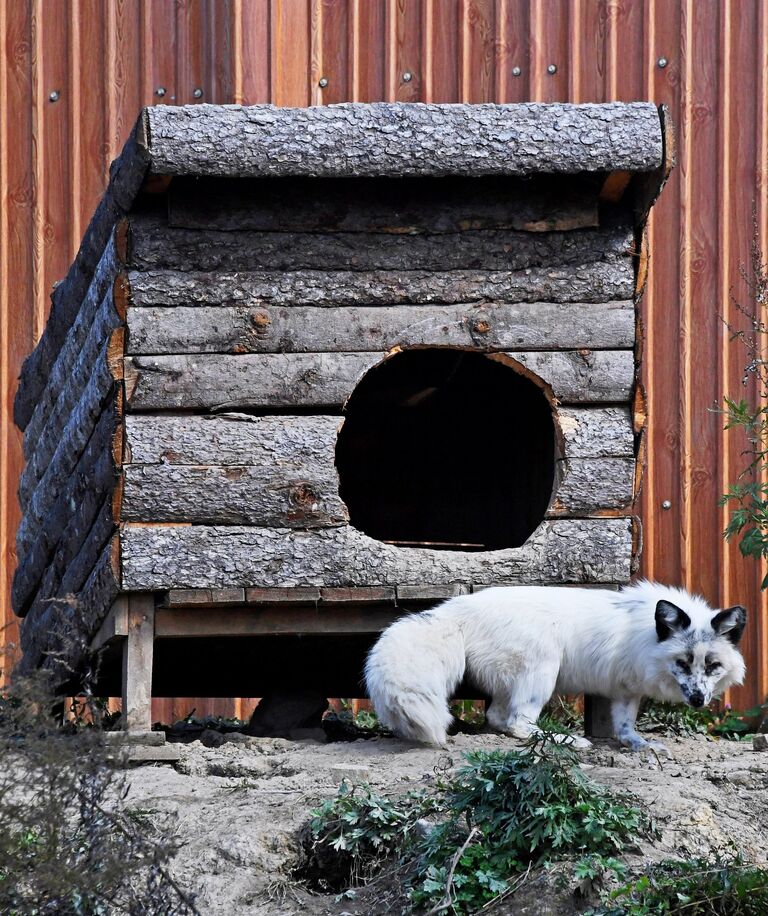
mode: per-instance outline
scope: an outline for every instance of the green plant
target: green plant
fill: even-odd
[[[662,730],[677,735],[707,734],[711,729],[714,719],[714,714],[709,708],[697,709],[681,704],[674,704],[646,699],[642,703],[637,722],[638,728],[642,731]]]
[[[355,791],[344,785],[338,796],[315,811],[311,824],[310,871],[319,868],[341,879],[334,887],[369,880],[387,860],[399,862],[411,901],[415,908],[430,906],[449,913],[473,913],[495,898],[512,891],[516,878],[528,868],[576,856],[583,860],[583,870],[590,855],[593,869],[607,869],[617,853],[635,846],[639,836],[653,832],[649,819],[628,801],[614,796],[590,781],[579,768],[577,754],[566,744],[556,744],[548,734],[534,736],[522,750],[467,753],[464,766],[453,775],[439,780],[434,791],[391,800],[366,789]]]
[[[419,905],[432,901],[442,880],[441,892],[455,913],[471,912],[508,888],[509,878],[529,865],[538,866],[548,861],[589,854],[611,855],[635,844],[639,836],[650,831],[652,825],[639,809],[616,798],[589,780],[578,767],[578,755],[567,745],[554,743],[547,734],[532,738],[521,752],[474,752],[464,755],[467,763],[444,790],[449,818],[427,835],[420,853],[419,871],[426,877],[413,883],[412,898]]]
[[[368,880],[385,860],[402,853],[411,843],[419,821],[439,810],[439,801],[423,793],[412,793],[393,800],[377,794],[368,786],[352,786],[344,780],[336,797],[323,803],[313,814],[309,827],[311,838],[308,861],[302,872],[321,885],[337,890],[349,885],[356,886]],[[336,855],[326,855],[330,851]]]
[[[741,430],[745,445],[743,452],[746,465],[721,500],[721,504],[732,506],[731,516],[723,535],[728,539],[739,538],[739,548],[743,556],[759,558],[768,556],[768,483],[765,478],[768,471],[768,361],[765,356],[768,343],[768,266],[763,259],[755,220],[749,267],[741,272],[748,293],[749,305],[745,306],[734,299],[734,306],[747,320],[747,329],[727,325],[732,340],[739,340],[746,350],[747,360],[743,376],[744,386],[753,380],[754,387],[751,399],[724,397],[725,430]],[[762,589],[768,588],[768,574],[762,582]]]
[[[739,859],[718,854],[709,859],[695,859],[687,861],[665,861],[653,867],[648,872],[608,894],[601,908],[593,912],[597,916],[664,916],[670,914],[684,916],[764,916],[768,911],[768,870],[745,864]]]

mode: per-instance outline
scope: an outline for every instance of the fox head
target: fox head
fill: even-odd
[[[662,671],[668,682],[674,681],[679,689],[683,701],[693,707],[699,708],[706,705],[729,686],[742,682],[745,672],[744,661],[737,647],[746,625],[746,611],[742,606],[736,606],[704,615],[696,612],[694,621],[685,610],[667,600],[658,600],[655,611],[655,624]]]

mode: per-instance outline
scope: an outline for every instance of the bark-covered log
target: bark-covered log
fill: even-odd
[[[66,398],[71,410],[73,388],[83,384],[83,371],[88,370],[104,340],[119,323],[120,319],[115,309],[111,288],[120,269],[120,263],[116,251],[114,235],[112,236],[96,268],[90,285],[75,319],[66,336],[57,358],[50,371],[46,384],[35,405],[24,435],[24,451],[27,458],[36,449],[44,429],[49,422],[56,424],[56,418],[51,419],[54,413],[62,414],[62,399]]]
[[[115,521],[109,495],[98,510],[95,519],[83,538],[77,543],[62,535],[57,549],[45,572],[26,616],[39,614],[39,609],[52,601],[79,592],[93,570],[104,547],[115,532]]]
[[[111,364],[110,351],[110,341],[106,341],[93,368],[93,373],[79,400],[70,414],[66,425],[61,432],[55,451],[36,486],[30,490],[26,501],[27,507],[18,530],[16,541],[19,557],[23,556],[42,525],[45,518],[66,488],[70,477],[78,462],[104,410],[115,398],[115,370]]]
[[[610,509],[624,509],[632,503],[634,496],[635,458],[573,458],[559,462],[561,479],[551,513],[564,516]]]
[[[68,372],[56,380],[56,388],[52,377],[42,396],[41,407],[46,401],[52,405],[48,411],[44,409],[35,411],[25,431],[24,440],[24,449],[27,462],[19,485],[19,498],[23,511],[35,486],[45,472],[61,440],[62,434],[83,393],[99,370],[95,368],[104,360],[104,352],[111,334],[122,322],[122,317],[115,308],[113,292],[110,287],[105,295],[96,315],[81,340],[76,357],[72,360]],[[59,355],[64,355],[68,348],[68,342]],[[72,341],[73,349],[78,345]]]
[[[169,188],[169,225],[182,228],[220,230],[390,232],[400,233],[457,232],[469,229],[513,229],[536,232],[597,227],[599,181],[593,176],[582,178],[547,175],[525,179],[511,178],[346,178],[224,179],[176,178]]]
[[[29,421],[48,380],[49,374],[91,284],[98,265],[110,240],[116,223],[130,207],[145,177],[149,159],[147,150],[132,136],[110,168],[110,183],[86,230],[77,255],[65,279],[55,287],[51,297],[51,312],[40,342],[22,366],[19,386],[14,405],[14,422],[23,431]]]
[[[570,351],[511,353],[510,356],[547,383],[552,388],[555,398],[562,403],[624,402],[630,399],[633,385],[634,363],[632,351],[596,351],[580,350]]]
[[[630,256],[613,260],[602,260],[598,254],[598,260],[561,267],[547,266],[515,270],[362,271],[337,270],[230,272],[167,271],[163,270],[131,271],[128,275],[132,302],[136,307],[173,306],[308,306],[324,307],[389,305],[551,301],[556,302],[601,302],[631,299],[634,295],[634,272]]]
[[[194,230],[170,228],[165,220],[157,216],[133,215],[129,217],[130,233],[129,266],[140,270],[161,269],[208,271],[219,270],[231,271],[327,269],[334,267],[347,270],[444,270],[467,269],[507,270],[587,264],[599,260],[621,260],[631,252],[634,240],[633,228],[627,223],[575,232],[553,232],[535,233],[510,230],[473,230],[435,235],[403,235],[380,233],[313,233]]]
[[[282,352],[371,351],[418,345],[475,347],[486,350],[584,349],[617,349],[633,347],[636,315],[631,301],[595,304],[530,303],[479,305],[344,307],[339,308],[248,306],[221,307],[133,308],[128,311],[128,353],[135,354]]]
[[[483,105],[379,104],[345,104],[304,108],[279,108],[272,106],[155,106],[144,110],[153,173],[175,175],[254,176],[306,175],[310,176],[451,175],[530,174],[544,172],[572,173],[621,169],[648,171],[660,165],[662,154],[661,127],[657,108],[649,103],[594,105],[548,104]]]
[[[604,407],[600,408],[562,407],[558,411],[558,419],[564,442],[564,458],[598,458],[609,457],[630,458],[634,456],[634,438],[631,413],[629,407]]]
[[[126,462],[135,465],[230,465],[271,467],[287,474],[317,473],[335,447],[337,433],[343,421],[340,416],[272,416],[256,417],[245,414],[221,414],[216,416],[174,415],[137,415],[126,415]]]
[[[117,539],[113,538],[103,549],[85,584],[78,592],[37,607],[35,614],[29,614],[22,624],[21,643],[24,654],[17,671],[23,674],[40,667],[51,671],[57,684],[73,683],[75,674],[87,659],[89,642],[106,616],[119,593],[119,568]]]
[[[321,354],[291,354],[197,355],[129,357],[125,359],[125,382],[129,409],[136,411],[190,409],[290,408],[295,406],[338,408],[344,403],[365,373],[383,360],[384,354],[369,353]],[[634,368],[632,351],[519,352],[489,355],[491,359],[513,359],[551,385],[556,398],[565,403],[618,402],[629,400],[633,381]]]
[[[523,547],[485,552],[445,551],[397,547],[374,540],[349,527],[300,531],[249,527],[125,525],[121,533],[122,587],[127,590],[161,590],[173,588],[266,587],[289,587],[299,585],[352,586],[435,585],[459,580],[481,584],[577,582],[623,582],[629,578],[632,547],[631,519],[550,520],[543,522]]]
[[[126,463],[136,465],[180,465],[259,466],[272,467],[288,473],[295,473],[301,469],[316,471],[334,450],[337,436],[343,422],[340,416],[256,416],[233,413],[212,416],[132,414],[125,417],[126,439]],[[634,457],[634,447],[629,409],[625,407],[559,407],[557,415],[563,438],[563,454],[564,458]]]
[[[339,495],[339,481],[335,470],[333,444],[329,443],[325,460],[315,472],[300,476],[250,464],[209,467],[163,465],[126,467],[121,520],[132,522],[190,522],[194,524],[245,525],[279,528],[305,528],[338,526],[348,522],[348,512]],[[561,480],[552,512],[560,516],[626,507],[633,499],[634,458],[575,458],[560,462]]]
[[[267,527],[293,527],[300,528],[323,527],[346,524],[348,520],[347,510],[338,493],[338,482],[331,453],[321,473],[297,474],[281,473],[279,469],[249,466],[199,467],[163,465],[143,467],[126,466],[121,518],[127,521],[150,521],[225,524],[255,524]]]
[[[93,432],[70,471],[52,476],[45,488],[36,493],[37,500],[23,517],[17,532],[17,548],[18,564],[12,587],[12,603],[16,614],[23,614],[48,566],[53,565],[65,569],[85,539],[104,500],[116,486],[117,474],[113,452],[113,439],[120,421],[112,404],[101,415]]]

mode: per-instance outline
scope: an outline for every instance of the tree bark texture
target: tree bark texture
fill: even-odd
[[[353,103],[305,108],[277,108],[271,105],[241,106],[155,106],[144,110],[152,173],[173,175],[260,176],[264,175],[367,176],[530,174],[540,172],[570,173],[621,169],[649,171],[660,165],[662,158],[662,134],[658,110],[652,103],[639,103],[592,105],[553,104],[473,105],[396,104],[392,103],[357,104]]]
[[[360,353],[276,354],[150,356],[127,357],[125,361],[125,381],[128,408],[134,411],[174,410],[217,410],[306,407],[339,409],[350,395],[364,374],[384,359],[386,354]],[[634,376],[633,351],[585,351],[515,352],[509,356],[549,385],[557,399],[566,403],[620,402],[629,400]],[[488,357],[506,359],[506,353]]]
[[[115,488],[118,474],[113,453],[113,439],[121,422],[114,405],[108,405],[99,417],[93,432],[82,447],[74,445],[74,430],[69,440],[62,440],[62,445],[69,443],[70,449],[64,449],[60,460],[50,465],[50,475],[35,492],[34,497],[18,528],[16,541],[18,564],[12,587],[12,603],[16,613],[23,613],[49,563],[57,561],[51,559],[57,547],[66,557],[76,551],[85,539],[103,501]]]
[[[325,307],[510,302],[602,302],[631,299],[634,294],[634,273],[631,256],[605,261],[598,254],[590,261],[558,267],[553,265],[516,270],[399,270],[387,271],[315,270],[287,271],[271,270],[242,272],[183,270],[130,271],[128,275],[132,304],[137,307],[254,306],[264,305]]]
[[[330,309],[300,306],[281,307],[259,306],[130,308],[128,312],[128,354],[287,352],[355,352],[388,350],[394,347],[421,346],[459,346],[486,350],[617,349],[633,347],[635,330],[635,314],[632,301],[591,304],[533,303],[483,305],[351,306]]]
[[[111,288],[107,293],[72,365],[68,374],[55,387],[53,378],[41,396],[41,409],[35,411],[25,432],[24,445],[27,462],[20,483],[19,491],[20,505],[25,509],[31,490],[41,478],[61,440],[63,432],[80,400],[96,376],[101,376],[102,389],[107,382],[105,373],[113,374],[108,365],[112,355],[109,351],[109,341],[111,333],[122,324],[122,319],[115,309]],[[50,409],[46,411],[43,406],[46,402],[50,404]]]
[[[103,549],[86,582],[78,592],[55,601],[39,605],[34,614],[30,614],[24,619],[21,630],[21,644],[24,654],[17,670],[21,673],[29,673],[39,666],[52,672],[58,684],[68,681],[76,669],[82,665],[88,654],[88,643],[109,611],[120,590],[116,543],[113,538]]]
[[[458,580],[480,584],[519,584],[567,582],[623,582],[629,578],[632,549],[632,520],[624,519],[562,519],[544,521],[523,547],[487,552],[445,551],[397,547],[373,540],[350,527],[302,530],[245,527],[126,525],[121,529],[122,587],[127,590],[161,590],[175,588],[334,586],[438,585]]]
[[[87,228],[76,257],[65,279],[55,287],[51,297],[51,312],[41,339],[36,348],[23,364],[14,407],[14,421],[19,428],[24,430],[47,383],[51,367],[55,362],[102,260],[116,224],[131,207],[146,175],[149,160],[148,151],[131,136],[119,156],[110,166],[110,182]]]
[[[520,270],[545,267],[556,268],[625,259],[633,251],[634,231],[628,222],[575,232],[521,232],[513,230],[473,230],[433,235],[405,235],[382,233],[316,233],[192,230],[169,227],[165,218],[135,214],[128,217],[130,235],[129,266],[141,270],[167,269],[205,271],[322,270],[334,267],[345,270]]]
[[[335,465],[336,439],[341,420],[337,417],[314,417],[213,418],[133,415],[127,417],[127,440],[131,463],[125,467],[121,520],[139,522],[190,522],[196,524],[247,524],[262,527],[326,527],[346,524],[349,516],[339,496],[339,483]],[[634,467],[630,437],[626,457],[574,457],[560,461],[560,481],[552,511],[559,515],[578,514],[625,507],[633,499]],[[576,433],[577,451],[580,414],[601,414],[584,419],[597,439],[601,418],[608,439],[615,432],[615,408],[571,410],[570,434]],[[565,438],[565,453],[570,448]]]

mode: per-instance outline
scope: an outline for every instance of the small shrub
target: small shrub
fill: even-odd
[[[687,861],[664,861],[646,873],[610,893],[602,908],[594,912],[596,916],[662,916],[666,914],[680,914],[686,916],[764,916],[768,911],[768,870],[744,864],[740,859],[717,855],[709,859],[695,859]]]
[[[9,916],[98,916],[125,913],[134,916],[183,916],[197,913],[192,896],[181,891],[166,867],[176,850],[169,838],[129,815],[125,803],[128,788],[124,771],[114,768],[101,735],[98,707],[95,703],[85,720],[95,727],[59,727],[50,711],[62,700],[53,696],[41,674],[31,678],[17,680],[0,694],[0,912]]]
[[[577,755],[569,746],[555,743],[547,734],[533,738],[519,751],[472,752],[465,755],[465,765],[454,775],[438,782],[434,791],[391,800],[366,789],[355,792],[344,786],[338,796],[313,813],[310,857],[326,856],[323,867],[350,882],[367,882],[387,860],[397,860],[403,871],[413,907],[432,906],[454,914],[471,913],[501,895],[511,891],[516,877],[527,868],[573,857],[602,856],[605,862],[624,850],[635,846],[640,836],[653,832],[649,819],[638,808],[591,782],[579,769]],[[327,858],[329,850],[341,864],[340,868],[331,867]]]

